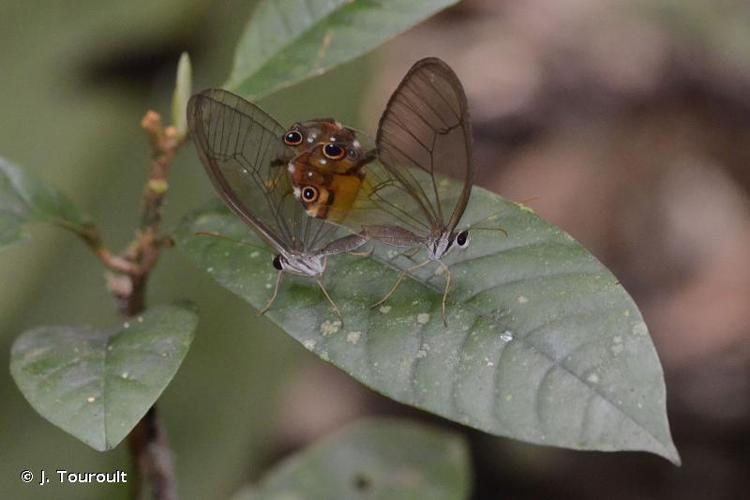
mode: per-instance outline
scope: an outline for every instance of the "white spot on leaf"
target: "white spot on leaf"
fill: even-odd
[[[320,329],[323,336],[328,336],[338,332],[342,324],[341,321],[337,320],[332,322],[327,320],[321,324]]]
[[[633,326],[632,329],[632,333],[635,335],[643,336],[647,335],[648,331],[647,327],[645,323],[641,321]]]
[[[347,342],[351,343],[352,344],[357,344],[361,336],[362,332],[358,331],[353,331],[348,333],[346,338]]]
[[[313,350],[316,344],[316,341],[311,339],[308,339],[303,342],[303,346],[307,349],[309,350]]]
[[[430,319],[430,314],[428,313],[419,313],[417,316],[417,323],[424,325],[428,323]]]

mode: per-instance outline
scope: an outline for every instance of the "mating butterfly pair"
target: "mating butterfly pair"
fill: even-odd
[[[393,93],[379,122],[375,151],[366,151],[357,139],[355,132],[330,119],[308,121],[285,129],[256,106],[224,90],[207,90],[192,97],[188,105],[188,120],[192,136],[208,175],[226,204],[277,253],[272,265],[279,271],[274,292],[264,311],[273,304],[283,272],[314,278],[337,313],[341,314],[321,282],[328,256],[353,251],[370,241],[403,248],[425,249],[428,259],[402,272],[391,290],[377,305],[388,299],[407,273],[434,261],[447,273],[442,302],[443,321],[451,274],[441,259],[453,246],[466,247],[469,242],[468,231],[457,230],[469,200],[474,172],[467,100],[459,79],[446,63],[433,57],[416,62]],[[340,226],[347,227],[351,233],[341,237]],[[458,179],[460,183],[446,182],[446,178]]]

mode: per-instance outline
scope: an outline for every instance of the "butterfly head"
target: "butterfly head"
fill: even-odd
[[[301,276],[315,277],[320,275],[324,272],[326,265],[326,260],[325,256],[316,254],[306,254],[289,252],[285,254],[276,255],[273,260],[273,267],[278,270]]]
[[[465,249],[469,246],[470,240],[470,234],[468,230],[464,230],[454,234],[453,240],[452,242],[457,248],[461,249]]]
[[[470,242],[470,235],[468,230],[463,230],[463,231],[451,233],[443,232],[439,234],[428,242],[428,257],[433,260],[438,260],[454,248],[457,248],[462,250],[468,247]]]

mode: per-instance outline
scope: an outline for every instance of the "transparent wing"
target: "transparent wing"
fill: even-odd
[[[467,102],[461,83],[447,64],[437,58],[426,58],[415,63],[394,92],[380,121],[376,142],[379,158],[386,173],[374,168],[367,194],[375,206],[388,211],[402,223],[414,228],[425,227],[432,231],[452,230],[458,223],[468,203],[474,172],[471,149],[471,130]],[[447,182],[449,178],[460,182]]]
[[[293,154],[281,139],[286,130],[258,107],[227,91],[216,89],[210,89],[193,96],[188,103],[188,121],[192,137],[204,166],[215,187],[229,207],[278,252],[294,251],[312,253],[325,246],[337,229],[318,220],[305,216],[298,202],[293,196],[286,168]]]

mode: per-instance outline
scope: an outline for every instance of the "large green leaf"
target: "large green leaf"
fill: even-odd
[[[351,426],[291,457],[271,471],[257,487],[245,489],[232,500],[379,500],[410,500],[414,499],[447,500],[466,499],[470,492],[469,458],[465,444],[458,437],[409,422],[393,420],[371,420]]]
[[[21,391],[37,412],[54,424],[101,452],[113,448],[125,437],[156,400],[174,376],[189,348],[197,321],[197,315],[191,306],[157,306],[145,314],[108,331],[78,326],[52,326],[35,328],[22,334],[14,343],[11,354],[11,373]]]
[[[472,231],[472,243],[465,251],[455,250],[445,258],[453,274],[446,329],[440,317],[441,292],[445,278],[436,266],[426,266],[402,285],[387,303],[376,309],[369,307],[386,293],[396,278],[395,268],[404,268],[414,263],[378,246],[371,257],[342,256],[330,259],[325,284],[344,315],[343,325],[332,312],[314,282],[300,278],[286,278],[277,299],[267,316],[310,350],[386,396],[490,433],[537,443],[592,450],[646,450],[679,463],[679,456],[671,440],[665,408],[665,388],[660,363],[641,315],[631,298],[609,271],[571,237],[535,215],[532,211],[479,188],[475,188],[464,220],[502,226],[509,236],[496,231]],[[238,219],[221,210],[208,209],[185,219],[177,237],[183,250],[221,284],[259,309],[268,301],[275,278],[271,254]],[[194,235],[197,231],[219,232],[244,243]]]
[[[23,225],[32,222],[47,222],[56,224],[78,232],[84,232],[88,230],[90,219],[83,213],[61,192],[43,183],[28,172],[23,170],[0,157],[0,246],[14,242],[23,237]]]
[[[311,77],[319,75],[332,68],[360,56],[459,0],[262,0],[250,20],[236,50],[234,66],[226,86],[249,99],[257,99]]]

